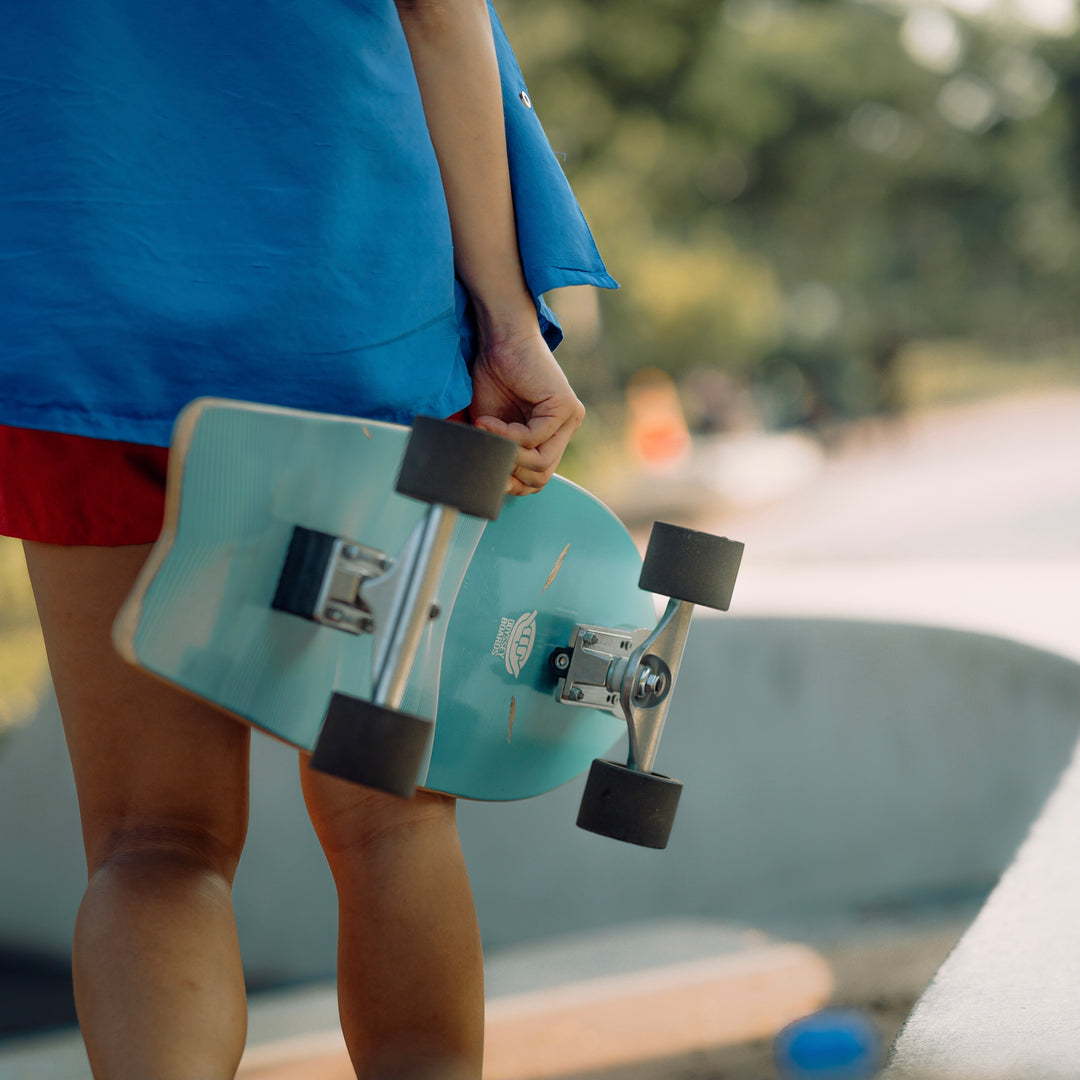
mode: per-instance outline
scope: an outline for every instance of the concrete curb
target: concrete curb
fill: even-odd
[[[833,985],[828,962],[806,945],[773,942],[760,933],[700,920],[679,920],[619,928],[519,947],[494,956],[488,964],[489,987],[484,1075],[487,1080],[540,1080],[655,1059],[770,1036],[786,1024],[826,1003]],[[337,1024],[332,1029],[250,1044],[237,1075],[240,1080],[348,1080],[353,1074]],[[537,988],[523,988],[523,976],[529,974]]]

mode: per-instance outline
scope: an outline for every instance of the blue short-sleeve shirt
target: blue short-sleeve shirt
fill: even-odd
[[[0,52],[0,423],[164,445],[177,412],[189,399],[206,394],[404,421],[418,412],[447,415],[468,404],[471,326],[462,289],[455,279],[448,213],[404,35],[392,0],[194,0],[177,5],[131,0],[38,0],[11,6]],[[527,96],[509,44],[492,12],[503,90],[507,141],[523,265],[548,340],[556,344],[560,333],[540,294],[558,285],[614,286]]]

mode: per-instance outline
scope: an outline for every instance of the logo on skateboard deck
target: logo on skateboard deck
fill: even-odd
[[[531,656],[535,639],[535,625],[537,612],[535,610],[521,615],[515,620],[505,617],[501,619],[499,630],[492,649],[492,655],[503,657],[507,672],[516,678]]]

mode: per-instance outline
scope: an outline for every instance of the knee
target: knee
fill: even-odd
[[[231,887],[243,846],[244,835],[223,834],[199,822],[140,819],[115,821],[99,828],[94,842],[87,844],[88,871],[91,877],[101,870],[119,870],[138,873],[217,877]]]
[[[399,849],[404,845],[456,834],[456,800],[448,796],[422,791],[408,800],[362,787],[309,771],[304,784],[308,810],[317,836],[332,867],[338,857],[371,857],[388,848]]]

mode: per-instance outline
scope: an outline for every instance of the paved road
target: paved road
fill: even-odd
[[[979,559],[1080,558],[1080,392],[1062,392],[1009,398],[915,415],[896,428],[856,437],[800,489],[760,512],[719,514],[717,523],[736,522],[760,557],[798,561],[852,559]]]
[[[1024,395],[913,416],[893,431],[870,433],[805,472],[799,486],[770,505],[757,508],[697,508],[696,526],[743,539],[748,547],[731,611],[738,614],[811,614],[918,622],[981,630],[1080,658],[1080,487],[1080,391]]]

